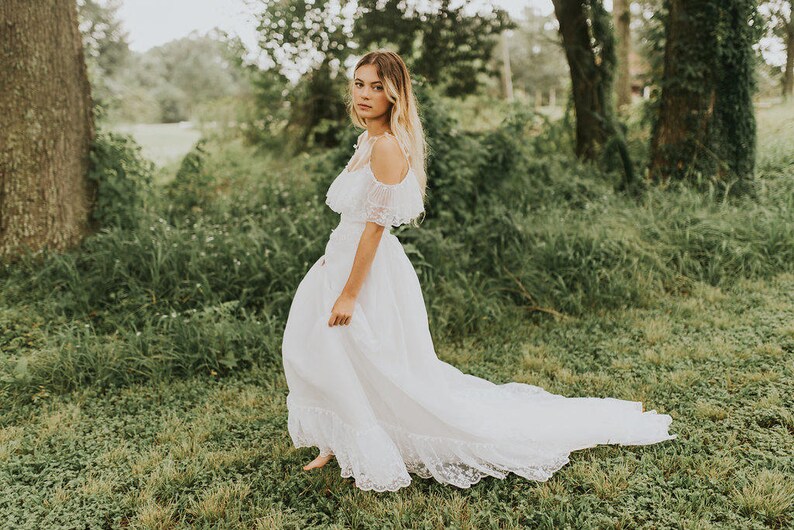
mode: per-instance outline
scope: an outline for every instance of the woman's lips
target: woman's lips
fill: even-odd
[[[359,103],[359,108],[364,109],[368,109],[372,107],[366,105],[360,104]]]

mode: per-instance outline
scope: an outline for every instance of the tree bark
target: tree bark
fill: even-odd
[[[712,60],[716,51],[710,44],[713,34],[713,27],[699,27],[697,14],[704,15],[711,0],[670,0],[666,29],[663,82],[659,111],[651,142],[650,177],[655,180],[662,181],[674,176],[683,178],[690,170],[702,169],[703,157],[708,158],[703,140],[708,138],[715,97]]]
[[[668,0],[669,10],[665,25],[666,39],[663,80],[658,116],[652,136],[649,175],[653,180],[689,179],[695,182],[708,180],[732,185],[734,193],[747,190],[754,171],[756,144],[756,127],[752,96],[755,89],[753,48],[755,31],[748,23],[755,9],[755,0]]]
[[[619,188],[626,190],[634,187],[635,180],[633,167],[622,128],[615,116],[612,94],[616,59],[614,33],[609,14],[604,8],[601,0],[553,0],[556,16],[560,25],[560,32],[571,75],[573,100],[576,117],[576,156],[583,160],[601,163],[603,167],[610,166],[613,152],[622,168],[622,181]]]
[[[630,63],[631,41],[630,23],[631,19],[630,8],[630,0],[614,0],[613,5],[613,14],[617,44],[617,66],[615,86],[616,102],[618,109],[630,105],[632,92],[631,91]]]
[[[560,32],[571,76],[573,101],[576,115],[576,155],[582,159],[595,161],[608,136],[604,118],[606,114],[605,103],[601,90],[602,76],[597,66],[595,53],[591,45],[591,39],[586,2],[582,0],[553,0],[556,16],[560,25]]]
[[[77,19],[76,3],[72,0],[1,0],[0,5],[0,157],[0,258],[13,257],[27,250],[36,251],[44,249],[63,250],[78,243],[92,230],[91,209],[96,187],[88,180],[89,156],[94,130],[90,90]]]

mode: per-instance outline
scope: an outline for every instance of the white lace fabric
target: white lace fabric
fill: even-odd
[[[557,424],[533,425],[530,415],[524,424],[510,424],[509,413],[502,414],[493,409],[485,427],[473,425],[476,420],[486,420],[482,415],[472,412],[469,433],[480,431],[483,441],[445,436],[419,434],[401,426],[381,420],[374,421],[366,427],[358,428],[349,424],[337,413],[329,408],[301,405],[291,393],[287,399],[289,414],[288,429],[295,447],[318,447],[321,455],[334,454],[343,477],[354,477],[357,487],[363,490],[396,491],[411,484],[410,474],[466,489],[488,476],[504,479],[511,472],[528,480],[544,482],[569,462],[570,452],[602,444],[643,445],[676,438],[667,432],[672,418],[652,411],[643,413],[641,403],[601,398],[578,398],[592,401],[579,403],[579,411],[570,421],[584,421],[589,416],[590,424],[581,424],[581,434],[570,433],[576,429],[559,428]],[[508,404],[513,396],[532,393],[508,388],[518,383],[510,383],[491,390],[491,394],[501,394]],[[555,401],[569,399],[542,391],[536,394],[547,396],[546,408],[554,413]],[[512,407],[522,407],[521,403],[513,400]],[[478,399],[474,392],[465,399]],[[490,438],[481,432],[486,430],[490,431]]]
[[[387,184],[378,180],[372,170],[370,157],[372,149],[376,141],[384,135],[369,138],[365,130],[355,153],[344,170],[334,179],[326,194],[326,204],[337,213],[345,215],[347,219],[374,222],[382,226],[395,227],[408,223],[417,218],[425,211],[421,189],[410,163],[408,171],[401,182],[394,184]]]

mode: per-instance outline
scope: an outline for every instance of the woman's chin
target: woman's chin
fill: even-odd
[[[363,111],[359,110],[359,115],[361,118],[370,119],[376,119],[386,115],[384,114],[386,113],[377,114],[379,113],[374,112],[370,109],[365,110],[367,111]]]

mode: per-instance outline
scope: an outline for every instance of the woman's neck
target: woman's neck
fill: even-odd
[[[386,133],[390,133],[389,127],[384,123],[380,123],[374,124],[375,123],[368,125],[367,129],[368,137],[379,136]]]

